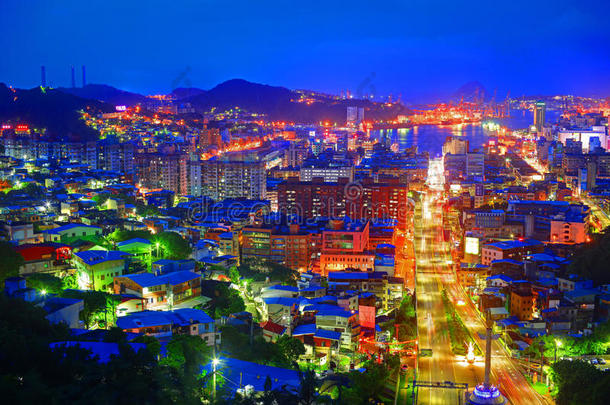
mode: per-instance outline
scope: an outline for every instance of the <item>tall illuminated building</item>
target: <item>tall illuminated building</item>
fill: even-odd
[[[546,103],[539,101],[535,103],[534,110],[534,126],[539,134],[540,133],[541,133],[545,124]]]

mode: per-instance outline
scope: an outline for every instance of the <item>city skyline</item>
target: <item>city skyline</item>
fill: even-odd
[[[400,95],[407,102],[435,101],[471,81],[480,81],[490,93],[497,89],[498,98],[503,99],[509,90],[513,96],[565,94],[604,96],[610,93],[610,61],[603,56],[610,50],[610,32],[603,20],[610,7],[607,3],[596,0],[572,5],[570,1],[537,3],[515,2],[498,6],[476,2],[463,6],[439,0],[432,8],[428,2],[399,3],[389,2],[372,8],[361,2],[354,2],[349,6],[317,3],[288,9],[275,2],[258,5],[243,3],[227,6],[212,2],[205,4],[186,2],[170,8],[161,3],[120,6],[114,1],[86,4],[67,2],[60,7],[41,3],[32,8],[9,0],[1,6],[5,22],[0,29],[0,38],[7,60],[19,60],[20,64],[3,64],[0,68],[0,80],[16,87],[29,88],[40,84],[40,65],[46,66],[48,83],[55,87],[71,85],[70,66],[87,65],[89,83],[101,83],[144,94],[167,93],[177,86],[208,89],[223,81],[234,78],[295,89],[301,88],[336,94],[347,89],[353,93]],[[9,22],[28,20],[29,24],[13,24]]]

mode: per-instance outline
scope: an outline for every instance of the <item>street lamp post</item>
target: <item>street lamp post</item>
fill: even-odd
[[[562,346],[562,344],[561,340],[557,339],[555,339],[554,356],[554,363],[558,362],[557,361],[557,349]]]
[[[160,256],[159,255],[159,249],[160,243],[158,242],[156,242],[156,257]]]
[[[217,366],[219,363],[219,359],[215,358],[212,360],[213,372],[213,398],[215,402],[216,396],[216,370]]]

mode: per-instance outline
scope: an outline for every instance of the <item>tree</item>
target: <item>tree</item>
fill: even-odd
[[[160,212],[158,208],[154,206],[148,205],[146,205],[142,203],[136,203],[136,211],[137,215],[144,217],[152,217],[160,215]]]
[[[567,405],[585,403],[593,405],[598,404],[606,404],[610,390],[610,375],[597,369],[592,365],[583,361],[569,361],[563,360],[553,364],[551,371],[551,377],[555,386],[555,398],[558,405]]]
[[[598,234],[593,236],[593,240],[580,249],[575,255],[568,267],[568,272],[577,274],[590,279],[597,285],[602,285],[610,283],[610,274],[607,270],[608,263],[610,263],[610,226]]]
[[[202,380],[205,376],[201,375],[200,370],[202,365],[208,363],[211,359],[211,352],[210,348],[199,336],[189,335],[174,335],[166,347],[166,355],[160,362],[160,364],[170,367],[176,371],[181,376],[182,382],[182,389],[192,396],[199,392],[202,385]]]
[[[45,195],[45,188],[37,184],[30,182],[32,183],[28,183],[22,188],[21,192],[24,192],[29,196],[35,199],[42,199]]]
[[[79,287],[78,282],[78,276],[76,272],[64,276],[61,280],[62,280],[62,288],[63,290],[70,289],[76,289]]]
[[[63,404],[104,404],[129,405],[136,397],[139,404],[200,404],[202,400],[200,392],[188,389],[183,375],[171,367],[158,364],[155,357],[147,350],[134,351],[118,332],[111,334],[118,345],[119,354],[111,358],[106,364],[98,362],[96,357],[86,350],[76,346],[61,346],[51,349],[52,342],[73,340],[67,326],[63,324],[52,324],[45,318],[46,314],[44,310],[20,299],[12,299],[0,294],[0,388],[4,402],[17,404],[38,403]]]
[[[102,194],[98,194],[92,197],[92,200],[96,202],[96,204],[98,207],[104,205],[109,198],[110,197],[109,193],[100,193]]]
[[[154,238],[151,232],[147,230],[133,230],[135,231],[128,230],[116,229],[106,237],[112,242],[123,242],[123,241],[135,238],[140,238],[145,239],[150,241]]]
[[[70,298],[83,299],[84,303],[84,307],[80,314],[80,319],[85,323],[85,327],[89,329],[92,325],[103,322],[105,328],[110,324],[114,324],[116,319],[116,306],[118,302],[118,298],[104,292],[96,291],[64,290],[61,295],[63,297]]]
[[[14,250],[11,244],[7,242],[0,241],[0,280],[3,288],[5,279],[11,277],[15,277],[19,275],[19,268],[24,264],[24,260],[22,256]]]
[[[34,288],[40,292],[58,294],[63,290],[63,284],[62,279],[47,273],[35,273],[28,276],[26,280],[28,287]]]
[[[282,335],[276,342],[276,344],[280,349],[285,357],[291,362],[296,362],[300,356],[304,355],[306,351],[303,343],[299,340],[290,336],[286,335]]]
[[[191,254],[192,250],[188,242],[179,234],[175,232],[164,232],[159,234],[154,238],[153,243],[159,243],[161,250],[164,254],[164,257],[170,259],[180,260],[188,258]]]
[[[231,281],[235,284],[239,284],[240,282],[241,276],[236,266],[232,266],[229,270],[229,277]]]
[[[394,330],[394,326],[398,328],[398,340],[401,341],[410,340],[415,338],[417,329],[415,307],[412,296],[407,294],[404,297],[396,313],[394,324],[390,329]]]
[[[240,312],[245,310],[245,304],[238,291],[229,287],[228,283],[219,282],[215,284],[212,293],[212,300],[206,304],[206,308],[210,315],[217,319],[223,316],[227,316],[234,313]]]
[[[317,403],[319,385],[313,370],[310,369],[299,373],[299,380],[300,380],[298,396],[299,398],[299,405],[312,405]]]
[[[390,375],[385,365],[381,365],[371,361],[367,363],[365,372],[355,371],[351,371],[348,375],[350,382],[350,387],[344,390],[343,393],[345,403],[354,404],[360,404],[377,403],[374,401],[379,401],[384,389],[386,380]]]
[[[270,261],[263,260],[252,258],[250,258],[243,261],[239,267],[238,270],[242,277],[258,281],[264,281],[267,277],[272,281],[277,281],[286,284],[295,286],[299,272],[281,264]]]
[[[141,343],[146,344],[148,350],[155,358],[159,358],[161,348],[161,344],[158,339],[152,336],[146,335],[142,335],[133,340],[134,343]]]
[[[295,368],[295,363],[289,360],[279,345],[265,341],[262,337],[258,336],[253,339],[252,345],[250,345],[249,338],[247,334],[241,332],[236,328],[230,325],[226,325],[221,328],[222,335],[221,348],[222,352],[230,353],[231,357],[246,361],[286,368]]]

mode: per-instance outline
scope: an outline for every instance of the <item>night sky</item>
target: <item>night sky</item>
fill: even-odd
[[[127,0],[0,0],[0,81],[18,87],[34,87],[40,83],[40,65],[46,65],[48,83],[53,86],[70,86],[70,65],[77,65],[77,82],[80,86],[80,65],[87,65],[88,83],[104,83],[128,90],[151,94],[169,92],[178,78],[187,78],[178,84],[209,88],[225,80],[238,77],[257,82],[296,88],[306,88],[338,94],[342,90],[374,92],[378,94],[401,93],[404,100],[419,101],[451,93],[467,81],[478,80],[491,91],[497,87],[499,99],[510,89],[512,97],[527,94],[549,94],[610,95],[610,1],[516,0],[497,1],[393,0],[365,1],[285,1]]]

